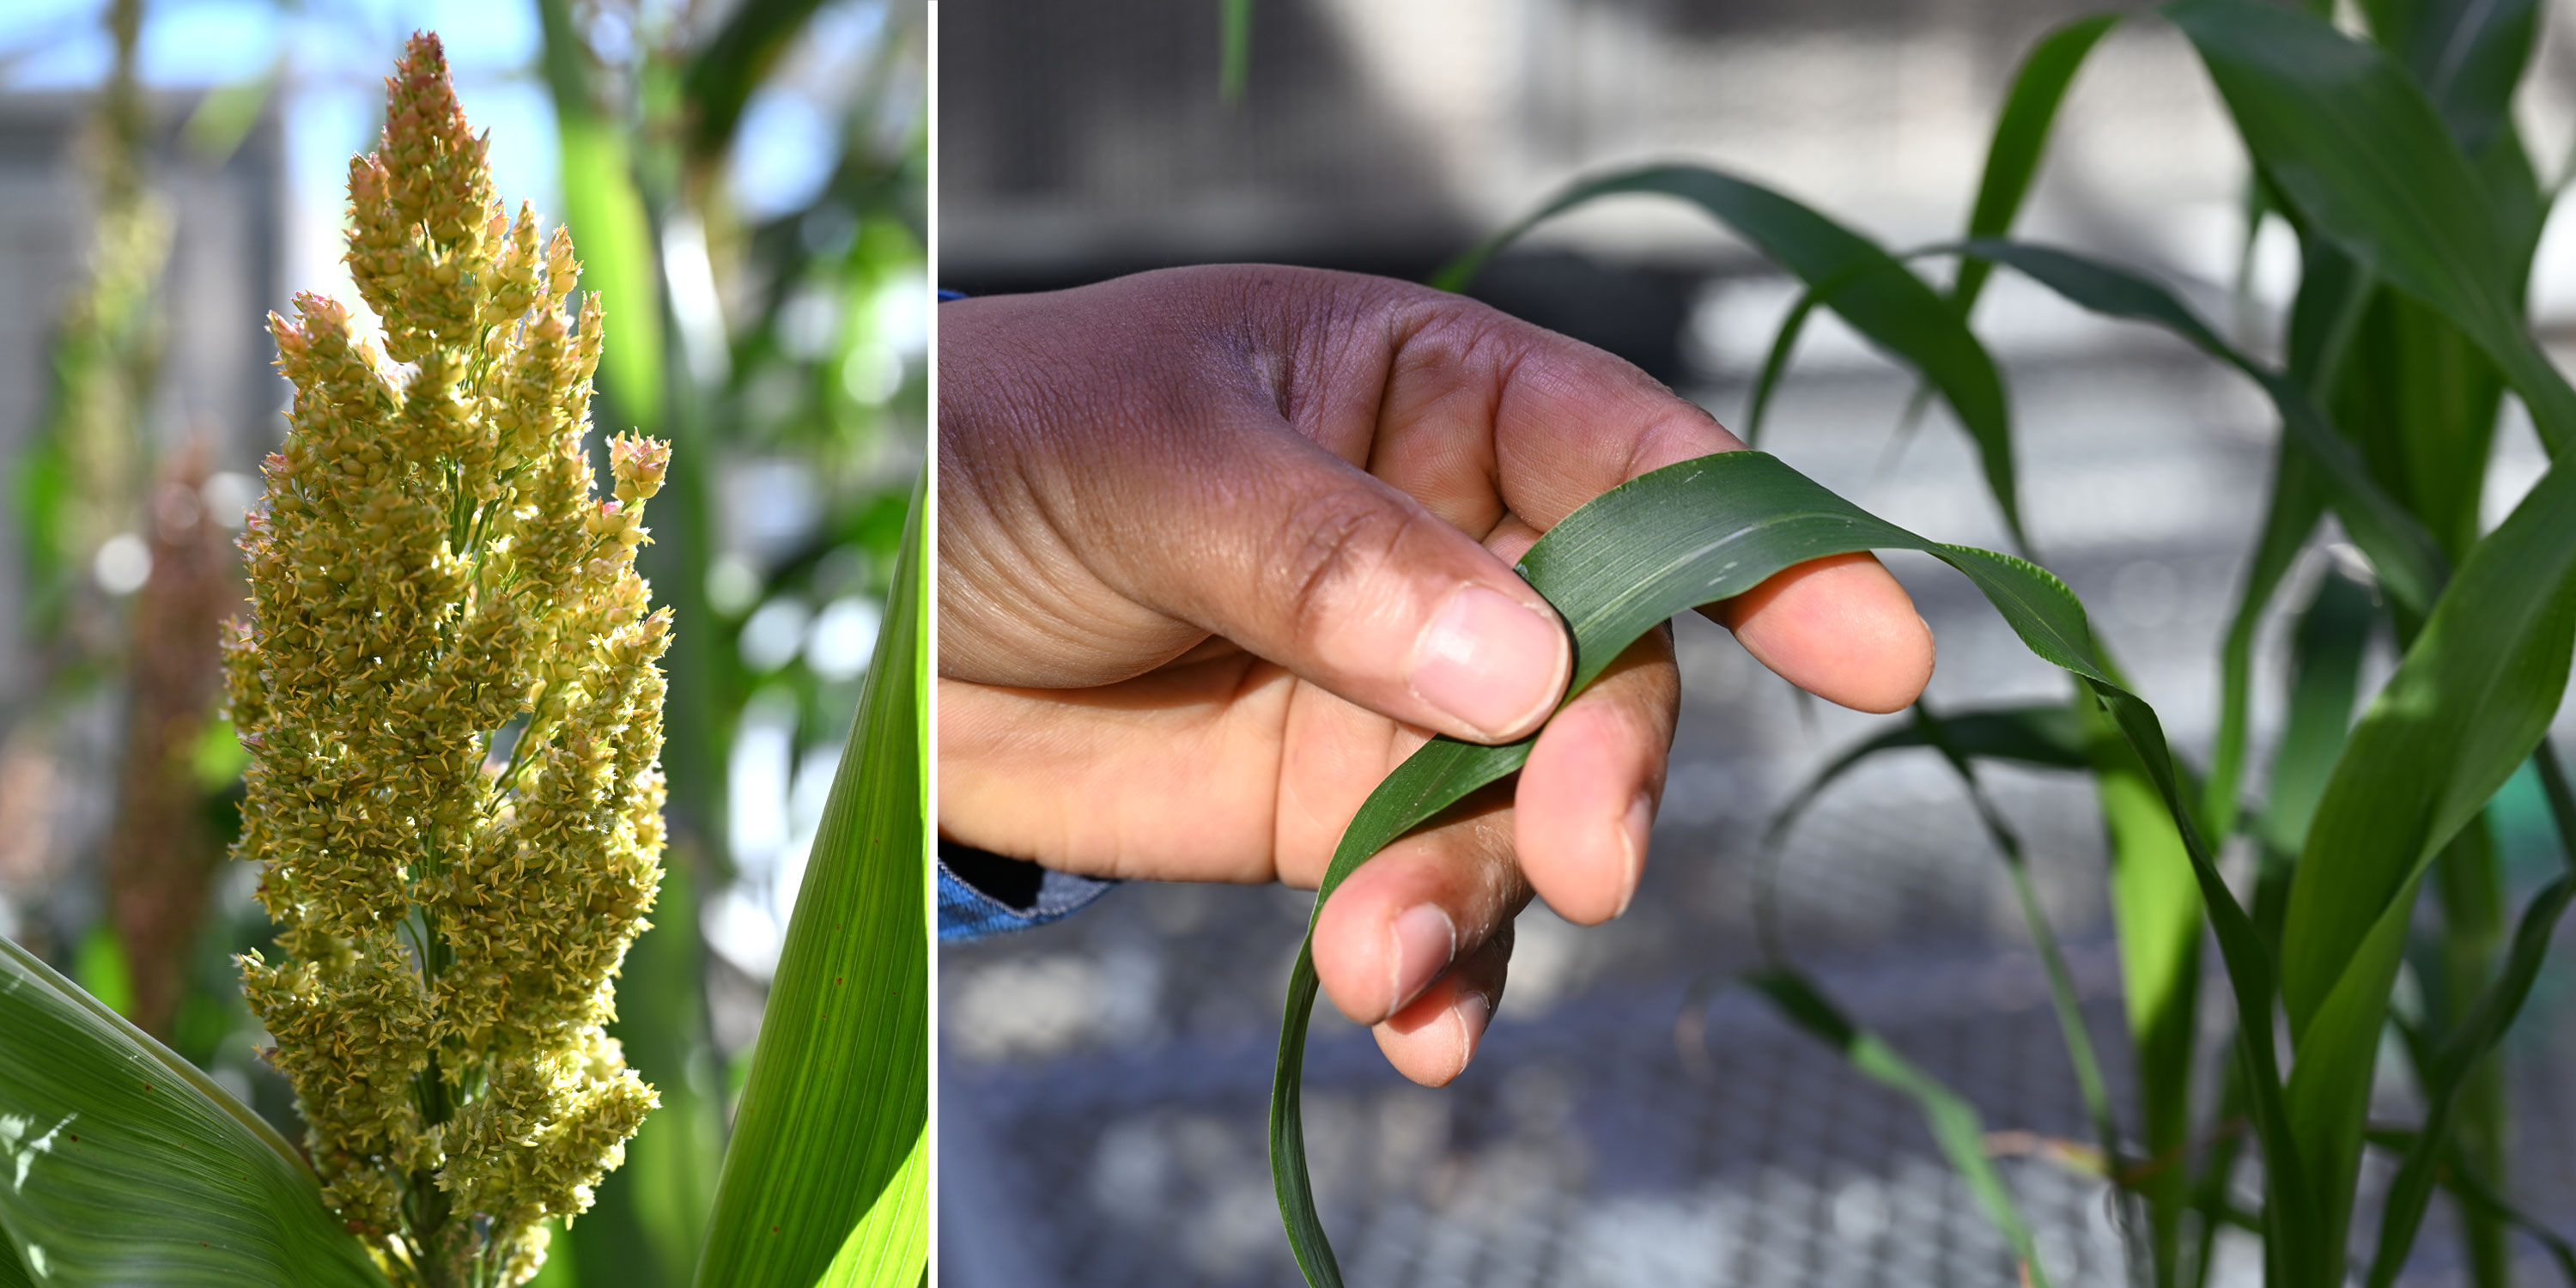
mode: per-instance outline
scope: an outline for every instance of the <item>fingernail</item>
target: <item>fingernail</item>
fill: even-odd
[[[1614,918],[1623,914],[1633,899],[1641,881],[1643,862],[1651,834],[1654,806],[1649,794],[1641,791],[1632,800],[1617,827],[1623,853],[1623,891]]]
[[[1558,698],[1570,660],[1560,625],[1505,595],[1478,585],[1457,591],[1421,635],[1416,647],[1411,677],[1415,694],[1485,737],[1500,738],[1532,725]]]
[[[1422,903],[1404,911],[1392,923],[1390,975],[1392,991],[1387,1013],[1399,1010],[1422,992],[1452,962],[1458,941],[1454,922],[1442,907]]]
[[[1490,1019],[1492,1009],[1490,999],[1481,992],[1461,992],[1453,1007],[1458,1037],[1458,1067],[1462,1072],[1470,1061]]]

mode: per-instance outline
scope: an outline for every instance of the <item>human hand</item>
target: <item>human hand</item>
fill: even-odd
[[[1510,566],[1547,528],[1598,493],[1661,466],[1743,445],[1703,412],[1620,360],[1453,294],[1355,274],[1250,266],[1167,270],[1061,292],[941,305],[939,411],[940,831],[961,843],[1094,877],[1318,884],[1344,826],[1379,780],[1434,732],[1491,744],[1541,731],[1524,770],[1387,850],[1338,887],[1315,926],[1314,963],[1325,991],[1410,1079],[1437,1086],[1463,1071],[1501,995],[1515,916],[1534,893],[1577,924],[1615,918],[1636,891],[1678,707],[1669,632],[1651,633],[1552,718],[1572,665],[1563,624]],[[1706,611],[1770,669],[1820,697],[1865,711],[1897,711],[1918,696],[1934,663],[1930,632],[1884,567],[1865,553],[1811,562]]]

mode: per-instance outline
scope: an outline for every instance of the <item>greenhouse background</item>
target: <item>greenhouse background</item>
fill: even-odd
[[[1927,750],[1877,759],[1829,790],[1771,861],[1760,842],[1776,808],[1834,753],[1895,724],[1800,700],[1708,623],[1679,622],[1684,713],[1643,889],[1622,920],[1578,930],[1536,905],[1521,918],[1508,990],[1471,1071],[1441,1091],[1404,1083],[1361,1030],[1321,1007],[1306,1064],[1307,1122],[1322,1216],[1354,1284],[1891,1285],[2011,1283],[2012,1260],[1906,1100],[1869,1082],[1730,981],[1759,962],[1754,911],[1770,900],[1787,950],[1868,1026],[1975,1103],[2055,1283],[2125,1283],[2102,1183],[2066,1161],[2087,1132],[2040,968],[1991,845],[1951,771]],[[977,293],[1056,287],[1169,263],[1275,260],[1420,278],[1578,176],[1653,157],[1706,161],[1767,182],[1897,248],[1956,238],[2014,64],[2051,24],[2103,6],[2048,2],[1692,3],[1687,0],[1529,0],[1514,4],[1261,0],[1242,101],[1221,103],[1219,5],[1184,0],[950,6],[942,32],[941,285]],[[1281,986],[1311,899],[1283,889],[1126,886],[1058,926],[941,951],[942,1272],[957,1285],[1294,1284],[1262,1141]],[[2158,332],[2100,321],[2019,280],[1997,279],[1977,318],[2010,383],[2032,546],[2080,595],[2181,748],[2205,755],[2217,713],[2216,653],[2264,501],[2275,415],[2252,386]],[[2248,244],[2245,158],[2192,50],[2169,25],[2143,20],[2115,30],[2077,78],[2019,233],[2146,270],[2259,349],[2278,331],[2299,252],[2279,220]],[[1627,197],[1547,222],[1492,265],[1477,295],[1631,358],[1740,430],[1752,384],[1801,286],[1680,202]],[[1874,512],[1941,541],[2007,545],[1968,442],[1942,408],[1904,429],[1915,378],[1820,312],[1763,427],[1763,447]],[[2086,778],[1995,768],[1985,779],[2022,835],[2116,1085],[2126,1067],[2099,814]],[[2552,962],[2508,1045],[2520,1201],[2562,1230],[2576,1220],[2576,976]],[[1928,558],[1890,557],[1940,640],[1929,703],[1945,711],[2066,692],[1966,584]],[[2576,130],[2576,7],[2549,3],[2517,113],[2546,186],[2564,176]],[[2561,364],[2576,358],[2576,222],[2561,211],[2541,240],[2530,309]],[[2528,774],[2490,812],[2517,904],[2559,864]],[[2526,421],[2509,411],[2484,502],[2490,525],[2537,479],[2545,459]],[[2255,764],[2277,731],[2288,623],[2276,613],[2257,649]],[[2438,1208],[2402,1282],[2463,1283],[2459,1245]],[[2228,1230],[2213,1283],[2261,1282],[2255,1242]],[[2385,1059],[2375,1118],[2409,1118],[2413,1092]],[[2515,1240],[2517,1282],[2554,1281],[2542,1247]],[[2223,991],[2211,961],[2202,1021],[2223,1033]],[[2310,587],[2340,559],[2329,545],[2293,573]],[[2365,663],[2365,685],[2388,675],[2384,640]]]
[[[0,367],[0,900],[0,932],[38,952],[300,1138],[287,1086],[266,1064],[229,955],[265,942],[253,870],[220,857],[236,824],[241,755],[215,711],[216,620],[241,607],[234,538],[259,500],[258,463],[286,431],[265,316],[307,289],[357,301],[340,256],[349,157],[374,145],[387,70],[415,29],[442,35],[468,117],[487,134],[500,192],[576,229],[590,287],[618,295],[596,423],[672,439],[678,450],[643,569],[684,625],[670,657],[670,852],[654,928],[628,958],[615,1033],[663,1103],[538,1282],[642,1285],[686,1283],[716,1185],[716,1160],[875,635],[925,438],[927,309],[927,28],[921,4],[867,0],[791,3],[46,2],[0,6]],[[611,236],[623,200],[647,235]]]

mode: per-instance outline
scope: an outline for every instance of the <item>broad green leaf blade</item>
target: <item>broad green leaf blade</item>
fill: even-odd
[[[194,1067],[97,1003],[16,944],[0,938],[0,1149],[0,1230],[26,1270],[48,1288],[124,1285],[279,1285],[291,1288],[385,1284],[365,1250],[321,1202],[318,1186],[288,1142]]]
[[[2163,9],[2196,47],[2258,165],[2304,220],[2372,273],[2440,312],[2491,356],[2524,399],[2553,454],[2576,438],[2576,393],[2550,366],[2525,329],[2518,304],[2522,294],[2508,229],[2500,227],[2483,183],[2413,79],[2382,51],[2344,36],[2318,18],[2248,0],[2175,0]]]
[[[2010,1245],[2029,1283],[2044,1288],[2048,1282],[2029,1228],[1986,1152],[1983,1123],[1973,1107],[1939,1081],[1920,1071],[1881,1039],[1858,1026],[1805,977],[1791,970],[1775,969],[1748,974],[1745,981],[1763,994],[1792,1024],[1842,1053],[1855,1070],[1915,1101],[1945,1158],[1968,1184],[1981,1209]]]
[[[879,1288],[890,1284],[900,1288],[905,1270],[917,1275],[927,1273],[929,1136],[926,1127],[906,1156],[896,1180],[880,1193],[876,1206],[854,1228],[818,1283],[821,1288]]]
[[[2538,24],[2537,0],[2363,0],[2361,6],[2379,43],[2394,54],[2432,102],[2463,152],[2474,155],[2484,148],[2507,121],[2512,91],[2520,82],[2531,55]]]
[[[2192,817],[2185,785],[2153,711],[2117,683],[2096,651],[2082,608],[2060,581],[2026,561],[1988,551],[1930,542],[1867,514],[1763,453],[1746,451],[1689,460],[1634,479],[1577,509],[1529,549],[1518,571],[1555,606],[1573,634],[1576,664],[1569,693],[1581,690],[1637,637],[1683,609],[1744,593],[1785,567],[1829,555],[1874,548],[1914,549],[1934,555],[1971,579],[2034,654],[2074,674],[2107,710],[2181,835],[2217,933],[2242,1015],[2271,1015],[2275,969],[2252,923],[2227,887]],[[1416,752],[1383,780],[1350,822],[1319,886],[1316,909],[1363,861],[1476,788],[1499,779],[1525,762],[1530,740],[1494,748],[1438,739]],[[1302,948],[1291,978],[1274,1081],[1271,1121],[1273,1173],[1293,1249],[1312,1284],[1340,1283],[1318,1220],[1304,1161],[1298,1087],[1306,1025],[1317,991],[1309,949]],[[2271,1205],[2304,1221],[2296,1147],[2284,1128],[2277,1061],[2268,1042],[2244,1042],[2250,1108],[2269,1157],[2292,1178]]]
[[[16,1252],[5,1235],[0,1235],[0,1288],[38,1288],[36,1282],[20,1261]]]
[[[1768,187],[1714,169],[1682,165],[1660,165],[1619,172],[1577,183],[1516,224],[1473,249],[1433,277],[1434,286],[1461,290],[1492,255],[1538,223],[1568,209],[1616,194],[1659,194],[1690,201],[1746,239],[1807,284],[1823,302],[1862,335],[1921,372],[1952,408],[1978,450],[1983,472],[2016,544],[2028,549],[2018,501],[2008,401],[1996,366],[1951,303],[1872,241]]]
[[[855,1238],[868,1252],[871,1288],[912,1288],[927,1262],[925,1169],[910,1165],[926,1129],[928,1096],[928,932],[920,668],[925,665],[922,553],[923,492],[916,487],[899,557],[897,582],[791,920],[724,1164],[698,1285],[813,1285]]]
[[[2464,563],[2390,681],[2357,726],[2323,794],[2295,875],[2282,941],[2282,985],[2299,1059],[2289,1087],[2289,1105],[2317,1185],[2348,1202],[2379,1035],[2419,880],[2440,848],[2468,822],[2539,742],[2566,686],[2576,603],[2569,584],[2576,567],[2576,470],[2553,470]],[[2328,1232],[2339,1243],[2348,1205]]]
[[[2046,149],[2047,140],[2072,79],[2094,48],[2125,15],[2106,13],[2075,18],[2048,32],[2026,55],[2007,95],[1991,141],[1966,235],[1971,239],[2000,237],[2011,231]],[[1969,315],[1992,269],[1985,262],[1972,258],[1962,262],[1949,294],[1962,317]]]

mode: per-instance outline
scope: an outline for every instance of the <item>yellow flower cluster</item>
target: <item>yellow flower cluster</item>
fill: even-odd
[[[428,1285],[519,1284],[543,1261],[544,1219],[579,1214],[655,1100],[607,1036],[613,978],[655,897],[661,847],[661,656],[671,627],[633,567],[642,510],[669,464],[666,444],[625,437],[610,444],[615,499],[594,500],[583,440],[602,326],[595,295],[567,316],[579,266],[562,228],[543,240],[528,208],[507,219],[494,195],[483,142],[467,128],[435,37],[415,36],[389,88],[382,149],[352,163],[348,267],[382,324],[381,353],[332,299],[299,295],[296,321],[271,317],[281,368],[296,389],[288,441],[265,465],[269,504],[244,539],[253,607],[226,647],[231,713],[251,754],[240,855],[264,864],[261,891],[285,960],[244,959],[245,989],[296,1089],[326,1197],[400,1281]]]

